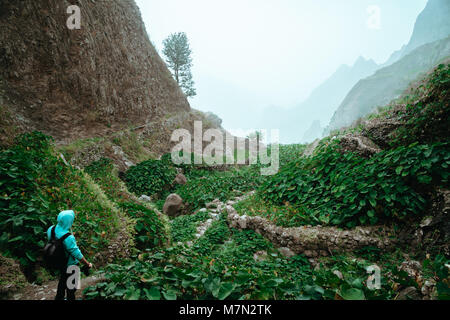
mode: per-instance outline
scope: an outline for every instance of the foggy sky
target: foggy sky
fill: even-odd
[[[223,118],[225,129],[258,129],[256,120],[264,109],[269,106],[291,108],[303,101],[314,88],[329,77],[342,64],[352,65],[359,56],[372,59],[379,64],[385,62],[393,52],[409,41],[418,14],[425,8],[426,0],[228,0],[136,0],[151,40],[161,54],[163,40],[172,32],[186,32],[193,52],[193,74],[198,96],[190,100],[191,106],[204,111],[211,111]],[[381,11],[381,24],[379,30],[368,26],[369,14],[366,9],[372,5],[378,6]]]

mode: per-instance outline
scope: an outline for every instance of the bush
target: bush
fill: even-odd
[[[136,233],[135,237],[136,241],[136,248],[143,250],[163,245],[167,241],[167,237],[164,226],[158,215],[153,210],[137,204],[128,202],[119,203],[119,207],[121,208],[136,221],[135,227]]]
[[[27,268],[36,261],[38,250],[44,246],[43,236],[53,217],[48,214],[50,204],[43,189],[41,189],[41,182],[48,172],[46,168],[51,160],[55,165],[57,161],[51,155],[49,138],[40,133],[25,134],[16,140],[17,145],[0,153],[0,195],[1,199],[0,206],[0,245],[3,251],[9,255],[18,258],[22,266]],[[64,167],[58,167],[60,173],[64,172]]]
[[[222,201],[226,201],[242,192],[248,192],[256,189],[262,180],[258,166],[254,166],[250,167],[245,167],[239,170],[233,170],[222,172],[213,171],[209,172],[202,172],[204,176],[191,178],[187,184],[182,186],[177,186],[176,193],[180,195],[188,207],[193,210],[204,207],[207,203],[212,201],[217,198]]]
[[[198,212],[194,215],[190,215],[180,216],[172,220],[171,226],[171,230],[172,238],[173,243],[184,242],[195,239],[195,235],[197,230],[197,226],[199,222],[205,222],[209,217],[209,212]]]
[[[150,196],[155,196],[162,197],[170,188],[170,186],[176,175],[176,170],[163,161],[153,160],[148,160],[130,168],[126,173],[126,184],[129,190],[139,196],[144,194]]]

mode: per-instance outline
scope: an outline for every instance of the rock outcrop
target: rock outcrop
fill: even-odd
[[[425,44],[445,38],[450,34],[450,21],[448,17],[450,13],[450,2],[447,0],[429,0],[424,10],[420,14],[417,19],[414,28],[410,41],[398,51],[394,53],[384,65],[389,65],[394,63],[420,46]]]
[[[363,157],[369,158],[382,150],[368,138],[360,135],[354,135],[348,134],[341,137],[339,143],[342,148],[342,152],[352,152],[358,154]]]

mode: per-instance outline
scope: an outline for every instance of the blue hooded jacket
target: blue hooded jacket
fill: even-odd
[[[55,231],[55,235],[58,240],[60,238],[70,231],[75,217],[75,212],[70,210],[60,212],[57,218],[57,223]],[[66,249],[66,256],[69,256],[68,262],[68,266],[75,265],[84,257],[77,245],[75,237],[71,235],[65,239],[63,243]],[[52,226],[47,230],[47,234],[49,241],[51,237],[51,232]]]

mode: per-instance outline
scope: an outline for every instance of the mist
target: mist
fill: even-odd
[[[393,53],[407,43],[412,33],[417,16],[425,7],[427,0],[350,0],[346,1],[322,0],[279,0],[275,1],[239,0],[221,1],[199,0],[184,1],[180,0],[137,0],[149,37],[162,56],[162,41],[171,33],[185,32],[188,36],[193,54],[193,74],[198,96],[189,100],[192,107],[200,110],[213,112],[223,119],[223,127],[232,132],[238,129],[259,129],[268,122],[263,120],[266,109],[284,111],[298,105],[307,98],[312,91],[344,64],[351,66],[360,57],[373,60],[378,64],[384,63]],[[374,25],[371,21],[370,6],[379,8],[380,16],[379,23]],[[280,142],[286,142],[281,131]],[[316,119],[302,119],[311,122]],[[298,133],[300,139],[304,130]]]

